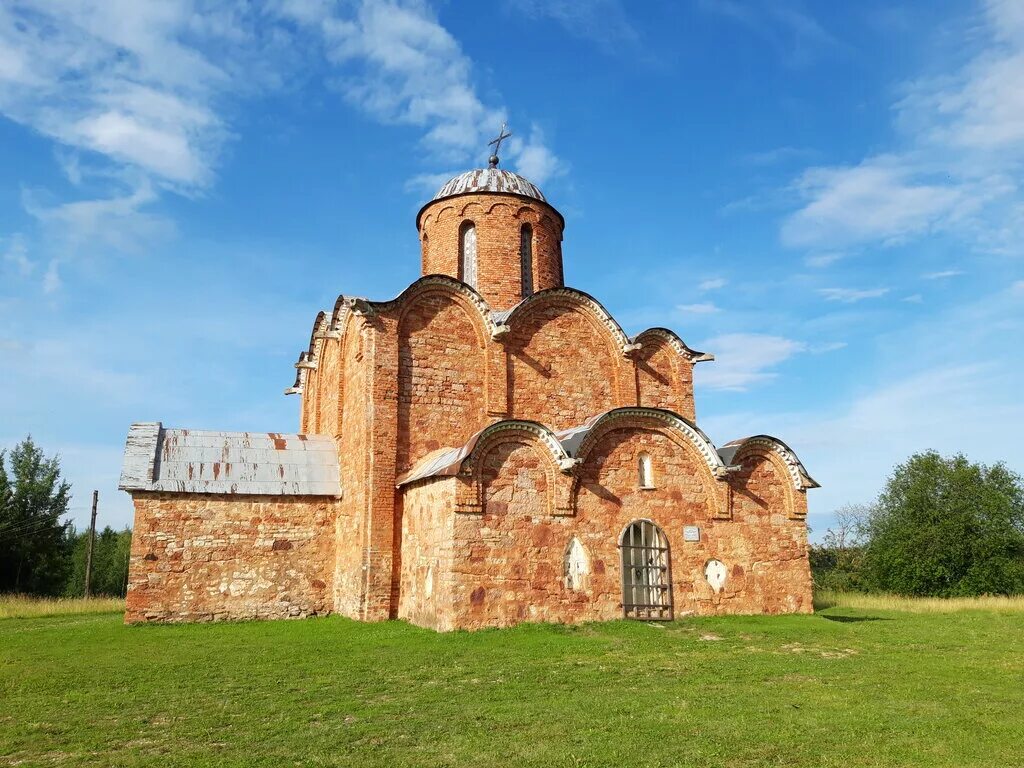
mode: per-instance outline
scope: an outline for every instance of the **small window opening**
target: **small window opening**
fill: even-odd
[[[565,584],[567,589],[577,591],[586,589],[590,568],[589,559],[584,548],[579,539],[574,537],[570,542],[565,554],[564,571]]]
[[[477,240],[474,222],[466,222],[461,225],[459,242],[460,246],[459,273],[459,279],[475,289],[477,285]]]
[[[533,294],[532,255],[532,250],[533,230],[531,224],[523,224],[521,228],[520,254],[521,266],[521,275],[522,295],[523,299]]]
[[[651,456],[645,452],[638,455],[638,474],[639,486],[642,488],[654,488],[653,467]]]

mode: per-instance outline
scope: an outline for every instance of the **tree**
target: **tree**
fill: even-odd
[[[11,591],[51,596],[61,592],[66,582],[69,568],[70,540],[70,525],[59,520],[67,513],[71,485],[61,479],[58,457],[46,458],[29,436],[9,453],[9,473],[5,453],[0,451],[0,592]]]
[[[93,552],[91,590],[94,595],[124,596],[126,591],[131,541],[131,530],[127,528],[119,533],[108,526],[97,534]],[[65,595],[69,597],[81,597],[84,593],[84,579],[88,541],[88,531],[73,533],[73,552],[71,556],[71,571],[65,590]]]
[[[990,466],[969,462],[962,454],[947,459],[932,451],[915,455],[894,470],[868,522],[868,542],[864,559],[864,574],[871,587],[907,595],[952,596],[1024,593],[1024,487],[1020,478],[1000,463]]]
[[[869,523],[875,507],[865,504],[848,504],[835,510],[836,524],[827,530],[820,544],[810,546],[809,558],[816,588],[840,591],[855,591],[864,589],[863,563],[869,529]]]

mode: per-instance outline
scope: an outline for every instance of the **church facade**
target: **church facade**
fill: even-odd
[[[717,448],[696,424],[692,368],[714,357],[692,349],[668,328],[651,328],[630,338],[595,298],[565,285],[561,247],[565,220],[534,184],[499,167],[492,156],[491,166],[452,178],[417,215],[423,276],[389,302],[340,295],[332,309],[318,313],[289,394],[302,398],[297,434],[195,431],[142,422],[130,428],[120,487],[132,495],[136,511],[125,621],[190,621],[340,614],[367,621],[397,618],[440,630],[505,626],[524,621],[574,622],[620,618],[669,619],[692,614],[811,612],[812,604],[806,528],[807,490],[817,486],[789,446],[767,434],[741,438]]]

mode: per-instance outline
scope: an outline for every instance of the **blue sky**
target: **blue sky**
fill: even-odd
[[[0,448],[31,433],[48,452],[59,452],[74,489],[74,519],[81,525],[92,488],[101,490],[101,523],[129,524],[130,499],[116,488],[125,433],[131,421],[162,420],[167,426],[283,432],[296,429],[298,401],[282,396],[316,313],[342,293],[389,299],[419,275],[414,213],[448,176],[486,162],[486,142],[506,118],[515,134],[502,163],[535,181],[566,217],[566,282],[598,297],[631,334],[650,325],[670,325],[691,346],[718,355],[697,368],[697,420],[718,444],[752,433],[774,433],[794,447],[823,488],[810,495],[811,525],[820,536],[838,505],[871,500],[896,462],[928,447],[1024,469],[1017,433],[1023,425],[1024,237],[1024,2],[843,3],[752,0],[628,3],[611,0],[502,0],[496,3],[281,0],[253,8],[239,1],[169,0],[12,0],[0,7]]]

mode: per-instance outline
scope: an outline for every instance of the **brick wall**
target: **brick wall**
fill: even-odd
[[[588,311],[561,301],[543,301],[539,302],[517,317],[505,344],[508,357],[508,394],[510,415],[514,418],[537,420],[553,429],[568,428],[582,423],[589,417],[617,406],[635,404],[633,393],[620,394],[617,380],[621,355],[609,333]]]
[[[266,497],[232,497],[174,494],[136,494],[126,618],[128,623],[146,620],[184,621],[302,617],[330,612],[333,607],[331,588],[334,553],[334,524],[338,502],[316,498],[281,497],[269,502]]]
[[[466,628],[509,625],[524,620],[572,622],[622,617],[620,534],[633,520],[650,519],[662,529],[670,545],[674,615],[699,614],[809,612],[812,604],[806,556],[806,527],[797,507],[786,508],[788,475],[768,456],[750,456],[750,471],[730,479],[731,491],[745,494],[730,516],[730,485],[714,479],[703,458],[680,434],[649,421],[619,422],[593,438],[575,478],[558,473],[544,447],[520,435],[487,449],[475,481],[481,484],[481,507],[478,514],[454,514],[453,627]],[[569,589],[564,581],[565,554],[574,537],[585,549],[590,570],[582,589]],[[550,501],[564,482],[575,486],[575,515],[560,515]],[[729,570],[723,590],[716,594],[704,576],[710,559],[721,560]],[[638,456],[646,451],[654,462],[654,488],[639,488]],[[684,526],[699,526],[700,541],[684,542]],[[433,481],[437,484],[457,482],[451,479]]]
[[[478,271],[477,290],[495,310],[509,309],[523,298],[520,251],[521,227],[528,222],[533,228],[533,291],[563,285],[561,245],[563,227],[560,216],[547,204],[531,199],[499,194],[475,194],[438,201],[424,210],[419,223],[423,274],[446,274],[459,279],[459,238],[463,223],[471,220],[476,228]]]
[[[454,513],[454,478],[417,483],[402,490],[402,519],[401,586],[398,599],[397,616],[418,625],[444,631],[455,628],[452,592],[453,571],[462,568],[462,563],[455,562],[453,533]]]
[[[419,295],[403,310],[399,327],[398,410],[397,466],[399,473],[407,470],[414,462],[433,450],[463,442],[485,425],[485,377],[486,365],[484,332],[479,314],[475,309],[468,309],[448,293],[428,292]]]

